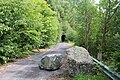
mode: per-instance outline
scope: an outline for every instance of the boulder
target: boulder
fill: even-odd
[[[44,55],[41,59],[39,65],[40,70],[41,69],[48,70],[56,70],[60,68],[63,62],[63,58],[62,54],[46,54],[48,55]]]
[[[68,73],[69,76],[73,76],[79,73],[80,74],[87,74],[92,73],[94,69],[94,65],[92,59],[92,58],[89,54],[89,53],[86,49],[82,47],[74,46],[74,47],[67,49],[66,53],[67,59],[67,66],[66,64]]]

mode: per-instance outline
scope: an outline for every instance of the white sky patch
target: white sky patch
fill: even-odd
[[[95,5],[96,4],[100,4],[99,3],[100,0],[94,0]]]

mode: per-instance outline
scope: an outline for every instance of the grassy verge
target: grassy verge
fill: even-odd
[[[64,42],[70,44],[72,46],[76,45],[75,44],[74,42],[68,41],[69,42]]]
[[[80,75],[80,74],[75,76],[73,80],[109,80],[109,78],[103,74],[101,73],[94,75]]]

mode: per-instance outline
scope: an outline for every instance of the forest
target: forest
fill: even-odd
[[[120,0],[97,0],[100,2],[96,4],[96,0],[0,0],[0,64],[4,64],[10,61],[11,60],[19,58],[30,55],[30,54],[33,48],[34,49],[45,48],[57,43],[61,42],[61,36],[64,32],[67,35],[66,42],[73,42],[74,44],[75,45],[84,47],[89,51],[91,56],[95,57],[102,61],[114,70],[120,73]]]

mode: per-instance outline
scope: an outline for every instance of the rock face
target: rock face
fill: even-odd
[[[40,69],[51,70],[56,70],[60,68],[63,62],[63,56],[60,54],[49,54],[44,56],[43,56],[40,61],[39,66]]]
[[[67,56],[67,68],[69,76],[73,76],[77,74],[77,73],[82,74],[87,74],[92,72],[94,68],[93,62],[91,56],[90,56],[88,51],[84,48],[82,47],[75,46],[66,50],[68,51],[66,52]]]

